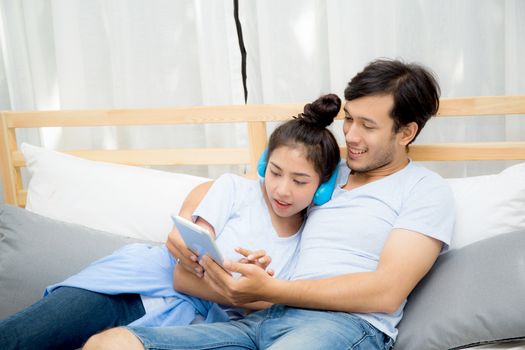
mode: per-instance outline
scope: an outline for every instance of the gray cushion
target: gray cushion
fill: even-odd
[[[440,257],[431,271],[420,283],[409,297],[404,316],[399,326],[399,334],[394,349],[402,350],[462,349],[477,345],[494,343],[525,338],[525,231],[519,231],[490,238],[450,252]]]
[[[58,221],[41,216],[20,208],[7,205],[0,205],[0,319],[3,319],[33,303],[41,297],[46,286],[63,280],[70,275],[76,273],[93,261],[112,252],[125,244],[136,242],[138,240],[114,235],[82,226]]]

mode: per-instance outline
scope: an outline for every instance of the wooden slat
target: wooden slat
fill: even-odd
[[[267,138],[266,123],[262,122],[250,122],[248,125],[248,135],[250,154],[250,170],[249,175],[254,178],[257,176],[257,162],[265,148],[267,143]]]
[[[454,98],[445,98],[440,100],[440,107],[438,113],[439,116],[448,116],[501,115],[525,114],[525,95],[520,96],[486,96],[476,97]]]
[[[203,148],[201,149],[190,148],[186,149],[157,149],[135,150],[86,150],[64,151],[64,153],[92,160],[131,165],[189,165],[248,164],[250,163],[250,157],[248,149],[236,148]],[[25,166],[25,160],[21,151],[13,152],[13,162],[16,168]]]
[[[488,143],[454,143],[432,144],[417,144],[411,145],[409,154],[410,158],[416,161],[449,161],[472,160],[525,160],[525,142],[492,142]],[[346,147],[342,146],[340,152],[342,158],[346,158],[347,154]]]
[[[410,146],[410,158],[417,161],[446,161],[469,160],[525,160],[525,142],[492,142],[488,143],[458,143],[436,144],[423,144]]]
[[[21,207],[25,207],[27,198],[27,190],[18,190],[17,193],[16,198],[17,196],[17,201],[16,205],[20,206]]]
[[[4,113],[0,113],[0,164],[1,168],[0,171],[3,185],[4,199],[5,203],[17,205],[16,186],[18,182],[16,170],[11,165],[13,161],[11,156],[11,152],[13,145],[13,139],[16,137],[15,130],[7,128],[7,121]]]
[[[204,106],[194,107],[179,107],[159,109],[124,109],[102,110],[76,110],[13,112],[8,111],[4,113],[9,128],[53,127],[58,126],[102,126],[125,125],[162,125],[208,123],[227,123],[257,121],[264,122],[288,120],[302,111],[304,104],[259,105]],[[482,96],[484,97],[445,98],[440,101],[440,109],[437,115],[444,116],[483,115],[525,114],[525,96]],[[340,120],[345,114],[341,111],[338,116]]]
[[[8,127],[24,128],[66,126],[103,126],[126,125],[162,125],[181,124],[226,123],[257,121],[273,121],[286,120],[302,111],[304,104],[290,104],[288,105],[235,105],[229,106],[183,107],[159,109],[138,109],[90,110],[73,110],[22,112],[5,112]]]

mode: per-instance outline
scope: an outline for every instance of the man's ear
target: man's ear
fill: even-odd
[[[402,145],[407,146],[415,137],[418,130],[418,126],[416,122],[413,122],[401,127],[399,131],[399,143]]]

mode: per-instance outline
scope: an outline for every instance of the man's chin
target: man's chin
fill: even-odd
[[[363,166],[359,166],[355,161],[347,159],[347,164],[353,174],[357,173],[361,173],[366,172],[369,170],[369,167]]]

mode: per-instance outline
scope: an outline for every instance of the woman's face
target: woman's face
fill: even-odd
[[[269,201],[274,212],[281,217],[289,217],[299,213],[311,203],[315,192],[320,184],[320,178],[314,168],[313,164],[306,159],[306,150],[303,146],[296,147],[282,146],[273,150],[269,157],[268,163],[265,174],[265,187]]]

